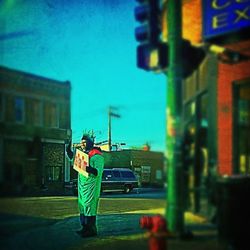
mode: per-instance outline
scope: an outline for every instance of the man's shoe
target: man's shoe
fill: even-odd
[[[86,231],[85,233],[81,234],[81,237],[85,238],[86,237],[92,237],[97,236],[97,233],[92,231]]]
[[[79,218],[84,219],[85,224],[84,224],[82,229],[78,231],[77,232],[78,235],[82,237],[92,237],[97,235],[96,218],[96,216],[82,216]]]
[[[86,230],[85,226],[84,228],[80,228],[82,229],[76,231],[76,233],[80,236],[82,236],[82,233],[83,235]]]
[[[81,233],[81,237],[85,238],[86,237],[92,237],[97,236],[97,232],[96,227],[88,227],[87,229],[82,231]]]

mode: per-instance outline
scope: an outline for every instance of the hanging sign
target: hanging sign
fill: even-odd
[[[236,33],[250,26],[250,0],[203,0],[203,39],[206,40],[214,37],[221,36],[227,34]]]

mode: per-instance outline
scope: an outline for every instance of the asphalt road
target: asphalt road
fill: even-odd
[[[106,198],[104,197],[117,198],[115,197],[122,198],[144,198],[161,199],[165,199],[166,195],[166,189],[160,188],[139,188],[131,191],[131,193],[127,194],[126,194],[119,192],[108,192],[102,193],[101,197]]]
[[[0,224],[3,235],[9,231],[12,233],[26,228],[30,228],[34,226],[45,225],[53,223],[56,221],[71,217],[78,217],[78,210],[77,197],[73,196],[53,196],[51,197],[24,197],[4,198],[0,198]],[[153,209],[154,211],[158,209],[164,209],[165,205],[165,201],[163,198],[165,193],[163,190],[147,189],[143,189],[138,192],[135,190],[129,194],[117,193],[106,193],[101,196],[99,207],[99,214],[108,215],[106,214],[129,213],[135,211],[145,211]]]

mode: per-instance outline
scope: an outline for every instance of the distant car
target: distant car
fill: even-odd
[[[101,192],[115,192],[117,191],[126,193],[130,193],[134,188],[138,188],[138,181],[134,173],[130,169],[120,168],[114,168],[112,169],[104,169],[102,177],[101,190]],[[76,194],[78,193],[77,186],[78,181],[75,178],[72,182],[72,186],[74,195],[78,195]]]

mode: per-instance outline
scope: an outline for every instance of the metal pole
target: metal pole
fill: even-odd
[[[182,104],[182,26],[181,0],[167,0],[167,24],[168,34],[169,56],[168,78],[167,85],[167,136],[166,140],[168,165],[167,166],[167,182],[168,186],[167,191],[167,206],[166,215],[169,229],[174,233],[181,235],[183,233],[184,225],[184,214],[182,202],[182,160],[181,156],[182,132],[181,124]]]

